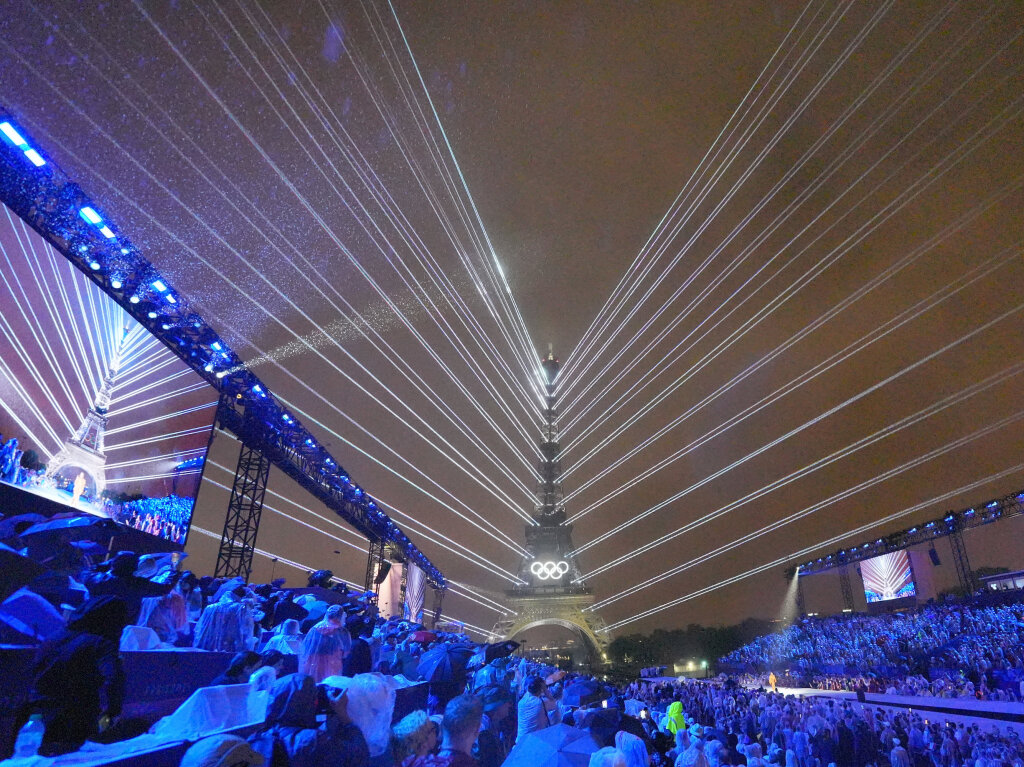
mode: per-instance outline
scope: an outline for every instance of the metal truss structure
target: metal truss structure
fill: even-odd
[[[358,485],[304,426],[283,406],[190,304],[119,229],[103,215],[103,207],[88,197],[81,188],[69,180],[56,164],[31,143],[8,111],[0,105],[0,199],[99,288],[221,394],[217,417],[222,426],[287,474],[368,539],[391,544],[403,560],[420,566],[433,589],[446,589],[445,577]]]
[[[238,463],[227,512],[214,577],[241,577],[248,583],[251,572],[256,540],[270,468],[270,461],[259,450],[242,443]]]
[[[942,537],[949,537],[960,584],[964,589],[973,590],[975,585],[963,537],[965,531],[1024,513],[1024,492],[1015,492],[1008,495],[990,500],[967,509],[949,512],[941,518],[930,520],[899,532],[826,555],[799,566],[799,573],[801,577],[839,568],[880,555],[905,549],[911,546],[929,542]]]

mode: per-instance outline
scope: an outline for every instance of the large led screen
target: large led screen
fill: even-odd
[[[182,545],[187,535],[216,407],[216,394],[212,388],[14,214],[0,204],[0,456],[0,480],[83,511],[107,517]]]
[[[860,566],[866,600],[871,603],[916,596],[916,589],[909,557],[906,551],[901,550],[864,560]]]

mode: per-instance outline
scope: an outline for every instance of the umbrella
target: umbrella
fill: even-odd
[[[586,731],[577,729],[564,724],[559,724],[525,735],[514,747],[501,767],[587,767],[592,753],[599,751],[599,746]]]
[[[0,539],[6,539],[18,535],[19,531],[34,524],[48,520],[46,516],[36,513],[27,513],[4,518],[0,523]]]
[[[18,551],[0,542],[0,599],[3,599],[45,571],[44,566],[24,555]]]
[[[417,669],[417,674],[425,681],[434,682],[449,681],[465,675],[466,667],[469,659],[475,650],[470,646],[444,644],[429,650],[421,656]]]
[[[91,540],[84,540],[80,541],[73,541],[70,545],[80,550],[84,555],[92,557],[104,557],[107,553],[107,547]]]
[[[566,676],[566,672],[563,670],[556,670],[545,678],[545,683],[549,685],[555,684],[560,681]]]
[[[563,689],[562,701],[563,705],[578,707],[598,702],[608,696],[596,682],[589,680],[579,680],[568,685]]]
[[[88,589],[82,584],[61,571],[49,571],[31,581],[28,585],[33,592],[45,598],[51,604],[55,606],[67,606],[73,608],[85,603],[89,597]]]
[[[395,651],[384,654],[384,658],[389,664],[393,675],[400,674],[410,679],[415,678],[417,673],[418,658],[407,652],[403,651]]]
[[[224,596],[235,589],[239,586],[244,586],[245,582],[243,578],[237,576],[227,580],[217,590],[212,600],[213,603],[219,602]]]
[[[43,641],[59,632],[65,625],[60,613],[42,597],[27,588],[20,588],[0,604],[0,622],[20,633],[38,641]]]
[[[23,538],[44,533],[50,534],[67,531],[90,533],[96,531],[108,531],[116,528],[116,524],[107,518],[88,515],[80,515],[63,518],[54,518],[33,525],[19,535]]]
[[[486,665],[487,661],[486,656],[486,646],[481,646],[476,650],[467,663],[467,669],[472,670],[479,669]]]

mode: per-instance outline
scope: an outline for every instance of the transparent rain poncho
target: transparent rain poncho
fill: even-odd
[[[188,618],[184,596],[179,591],[175,590],[162,597],[149,597],[143,599],[137,625],[149,627],[154,630],[162,642],[173,644],[180,635],[188,634]]]
[[[303,640],[299,654],[299,673],[310,675],[317,684],[327,677],[341,674],[344,660],[351,647],[351,636],[341,622],[341,611],[334,606],[328,612],[324,619],[312,627]]]
[[[254,623],[252,610],[243,602],[226,599],[208,606],[203,612],[196,627],[193,646],[200,649],[235,653],[249,649],[250,640],[253,636]]]
[[[395,690],[380,673],[357,674],[347,686],[347,712],[349,717],[362,733],[367,743],[371,757],[377,757],[384,753],[388,746],[391,735],[391,723],[396,697]]]

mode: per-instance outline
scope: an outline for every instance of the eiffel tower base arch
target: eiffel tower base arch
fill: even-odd
[[[568,594],[512,594],[506,597],[507,606],[516,613],[495,624],[494,633],[504,640],[510,640],[530,629],[545,625],[555,625],[577,631],[586,643],[594,662],[598,664],[605,662],[609,639],[603,620],[595,612],[583,611],[594,602],[593,595],[588,593]]]

